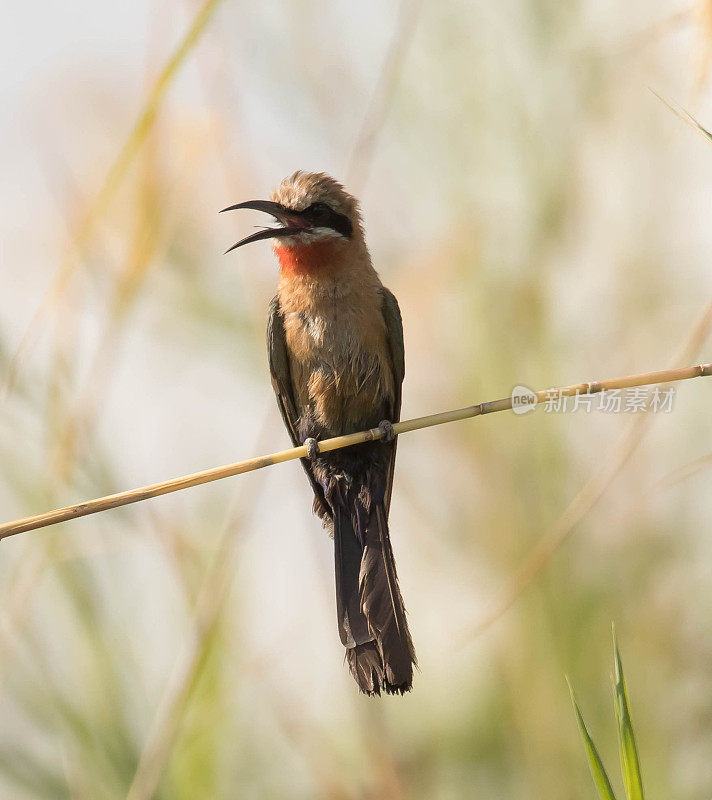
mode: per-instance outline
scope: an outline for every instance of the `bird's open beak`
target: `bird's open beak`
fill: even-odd
[[[240,203],[224,208],[221,212],[240,209],[251,209],[265,212],[273,216],[283,227],[279,228],[267,228],[250,235],[239,241],[225,252],[228,253],[243,245],[269,238],[286,237],[301,233],[308,229],[310,225],[306,218],[299,212],[289,209],[278,203],[270,201],[254,200]]]

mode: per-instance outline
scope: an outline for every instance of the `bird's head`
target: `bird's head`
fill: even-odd
[[[356,199],[348,193],[338,181],[323,173],[310,173],[299,171],[282,181],[273,192],[270,201],[256,200],[239,203],[222,210],[251,209],[266,212],[278,222],[278,226],[265,228],[242,239],[232,246],[226,253],[246,244],[265,239],[275,239],[274,247],[283,266],[296,263],[316,263],[328,258],[333,262],[339,254],[344,255],[352,248],[363,243],[360,213]]]

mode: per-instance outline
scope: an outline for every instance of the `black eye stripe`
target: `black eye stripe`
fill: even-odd
[[[302,212],[307,215],[312,223],[316,227],[329,227],[349,239],[352,234],[352,226],[348,217],[337,212],[325,203],[314,203]]]

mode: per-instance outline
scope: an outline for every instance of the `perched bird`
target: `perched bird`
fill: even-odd
[[[404,348],[401,315],[395,296],[381,284],[366,246],[358,202],[337,181],[327,175],[298,171],[280,183],[269,201],[246,201],[223,210],[252,209],[271,214],[281,227],[267,228],[244,238],[228,250],[271,237],[280,268],[277,294],[271,303],[268,330],[269,359],[272,382],[283,419],[294,445],[306,444],[310,458],[301,460],[315,494],[313,507],[334,539],[338,630],[353,677],[366,695],[410,691],[416,659],[399,588],[388,523],[396,450],[392,422],[399,420],[404,372]],[[318,450],[318,440],[379,426],[382,439],[322,454]]]

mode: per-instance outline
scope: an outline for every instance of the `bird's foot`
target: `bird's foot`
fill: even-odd
[[[390,443],[393,442],[396,436],[393,425],[390,421],[386,420],[382,420],[378,425],[381,435],[380,440],[386,443]]]
[[[310,437],[304,440],[304,445],[307,450],[307,454],[309,459],[313,461],[317,458],[320,452],[319,447],[319,443],[314,437]]]

